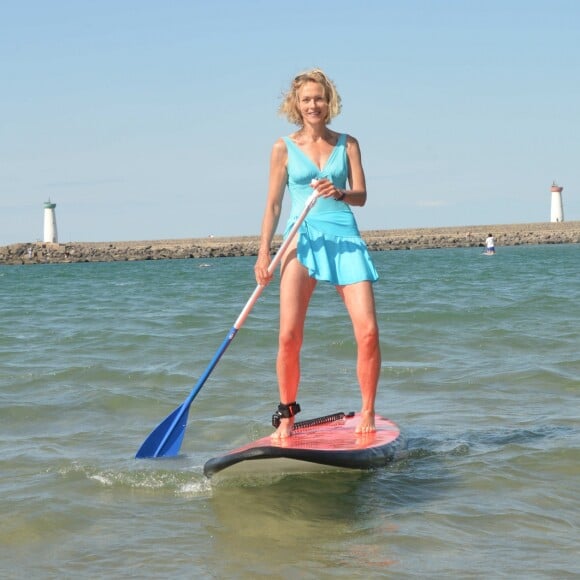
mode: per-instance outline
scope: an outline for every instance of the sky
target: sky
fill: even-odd
[[[571,0],[219,0],[0,0],[0,245],[43,240],[44,201],[54,201],[60,243],[259,235],[266,196],[272,143],[296,129],[276,113],[283,93],[296,73],[319,66],[335,81],[343,102],[343,111],[330,127],[360,140],[369,198],[365,207],[354,209],[361,230],[541,222],[550,221],[550,187],[555,179],[563,188],[565,221],[580,219],[580,1]],[[278,231],[282,231],[289,202],[287,198]]]

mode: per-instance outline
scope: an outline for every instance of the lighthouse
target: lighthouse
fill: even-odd
[[[558,184],[554,181],[551,187],[551,222],[563,222],[564,218],[562,196],[563,187],[556,185]]]
[[[50,200],[44,203],[44,243],[58,243],[58,238],[57,231],[55,210],[56,204],[51,202]]]

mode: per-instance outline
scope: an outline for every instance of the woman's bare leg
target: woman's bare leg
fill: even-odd
[[[300,353],[303,341],[304,325],[309,302],[317,282],[309,276],[305,267],[298,262],[295,250],[290,250],[283,260],[280,287],[280,314],[279,347],[276,367],[279,386],[280,403],[285,404],[296,402],[300,378]],[[294,423],[294,417],[287,419],[281,419],[280,425],[271,437],[277,439],[290,437]]]
[[[356,433],[367,433],[375,431],[375,403],[381,367],[381,357],[378,325],[376,317],[375,304],[372,283],[368,281],[336,288],[343,298],[351,319],[357,346],[357,374],[362,398],[361,415],[361,420],[356,429]]]

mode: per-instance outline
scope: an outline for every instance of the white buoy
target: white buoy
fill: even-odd
[[[44,243],[58,243],[58,238],[57,231],[55,210],[56,204],[51,202],[49,198],[49,201],[44,203]]]
[[[554,181],[551,187],[551,222],[564,222],[564,217],[562,195],[563,187],[556,185],[558,184]]]

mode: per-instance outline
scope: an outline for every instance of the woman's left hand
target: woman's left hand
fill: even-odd
[[[334,185],[330,180],[326,178],[322,178],[317,181],[314,188],[319,193],[319,197],[328,198],[332,198],[337,200],[343,197],[343,192],[336,187]]]

